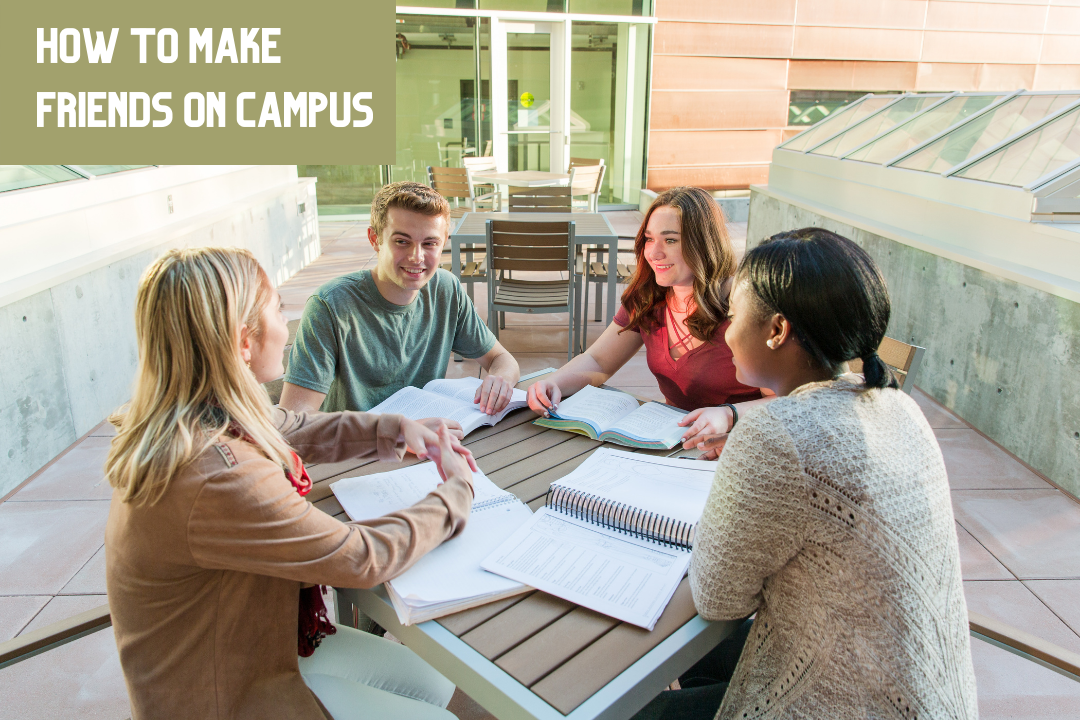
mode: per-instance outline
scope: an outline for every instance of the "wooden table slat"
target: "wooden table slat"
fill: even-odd
[[[500,470],[505,467],[529,458],[539,453],[544,453],[570,439],[566,433],[556,430],[550,430],[547,432],[538,434],[485,456],[477,462],[479,466],[490,479],[490,473]]]
[[[463,445],[470,446],[486,438],[503,432],[513,427],[530,422],[539,417],[528,408],[523,408],[511,412],[501,421],[494,426],[481,426],[465,437]]]
[[[658,644],[696,615],[688,579],[684,579],[651,632],[624,622],[604,635],[531,687],[533,692],[564,714],[568,714]]]
[[[476,627],[528,597],[531,593],[507,598],[439,618],[435,621],[457,636],[461,636]]]
[[[538,499],[542,501],[552,482],[565,476],[582,464],[592,453],[586,452],[548,469],[507,489],[528,504],[535,510],[538,506],[534,506],[532,502]]]
[[[578,606],[572,611],[505,654],[497,660],[496,664],[524,685],[531,686],[562,665],[578,653],[620,624],[618,620],[586,608]]]
[[[313,482],[318,482],[349,471],[361,466],[378,460],[377,456],[367,456],[359,458],[351,458],[340,462],[319,464],[306,467]]]
[[[537,458],[526,458],[495,471],[486,474],[498,487],[514,492],[513,486],[531,478],[561,463],[583,454],[588,453],[600,446],[600,443],[583,436],[573,436],[562,443],[547,450],[542,458],[543,462],[539,462]],[[528,498],[532,500],[535,495]]]
[[[506,652],[573,610],[577,606],[573,603],[542,592],[537,592],[460,636],[461,640],[489,659],[494,660]]]
[[[538,435],[546,429],[531,423],[524,423],[509,428],[502,432],[487,437],[475,443],[470,444],[469,448],[477,459],[531,437]]]

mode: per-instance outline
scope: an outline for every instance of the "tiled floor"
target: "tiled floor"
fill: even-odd
[[[921,392],[913,394],[939,439],[952,486],[966,598],[971,609],[1015,626],[1075,652],[1080,652],[1080,506]],[[101,471],[111,432],[106,425],[76,444],[0,505],[0,641],[104,604],[103,531],[110,493]],[[111,632],[103,631],[0,671],[0,719],[85,717],[118,720],[129,716],[125,689]],[[1080,718],[1080,685],[991,645],[972,640],[981,718]],[[280,288],[288,318],[299,318],[307,298],[318,285],[338,275],[372,266],[374,257],[361,222],[322,223],[323,256]],[[566,359],[566,315],[510,315],[500,340],[517,357],[523,373],[561,365]],[[662,399],[641,352],[611,379],[611,384],[643,396]],[[458,717],[478,720],[491,716],[459,691],[449,707]],[[641,217],[636,213],[619,213],[612,219],[621,235],[632,235]],[[479,374],[476,361],[449,364],[448,377]],[[740,255],[745,243],[745,224],[730,227]],[[475,287],[477,306],[485,308],[484,287]],[[598,336],[603,324],[592,322],[589,329],[590,340]]]

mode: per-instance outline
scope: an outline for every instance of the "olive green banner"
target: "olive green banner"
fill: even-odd
[[[314,0],[306,2],[271,0],[190,0],[180,3],[69,0],[8,2],[0,29],[0,162],[7,164],[393,164],[395,143],[394,5],[391,0]]]

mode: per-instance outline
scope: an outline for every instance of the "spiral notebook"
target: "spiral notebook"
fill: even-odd
[[[665,458],[601,448],[570,474],[552,484],[545,505],[482,562],[482,568],[626,622],[652,630],[689,566],[695,530],[711,488],[716,463]]]

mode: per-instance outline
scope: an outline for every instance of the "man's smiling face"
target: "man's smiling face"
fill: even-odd
[[[442,216],[430,216],[393,206],[388,210],[382,236],[375,239],[373,230],[369,230],[369,237],[378,254],[376,270],[384,296],[388,289],[394,296],[385,298],[394,304],[408,305],[418,292],[432,278],[439,267],[442,251],[448,235],[447,220]]]

